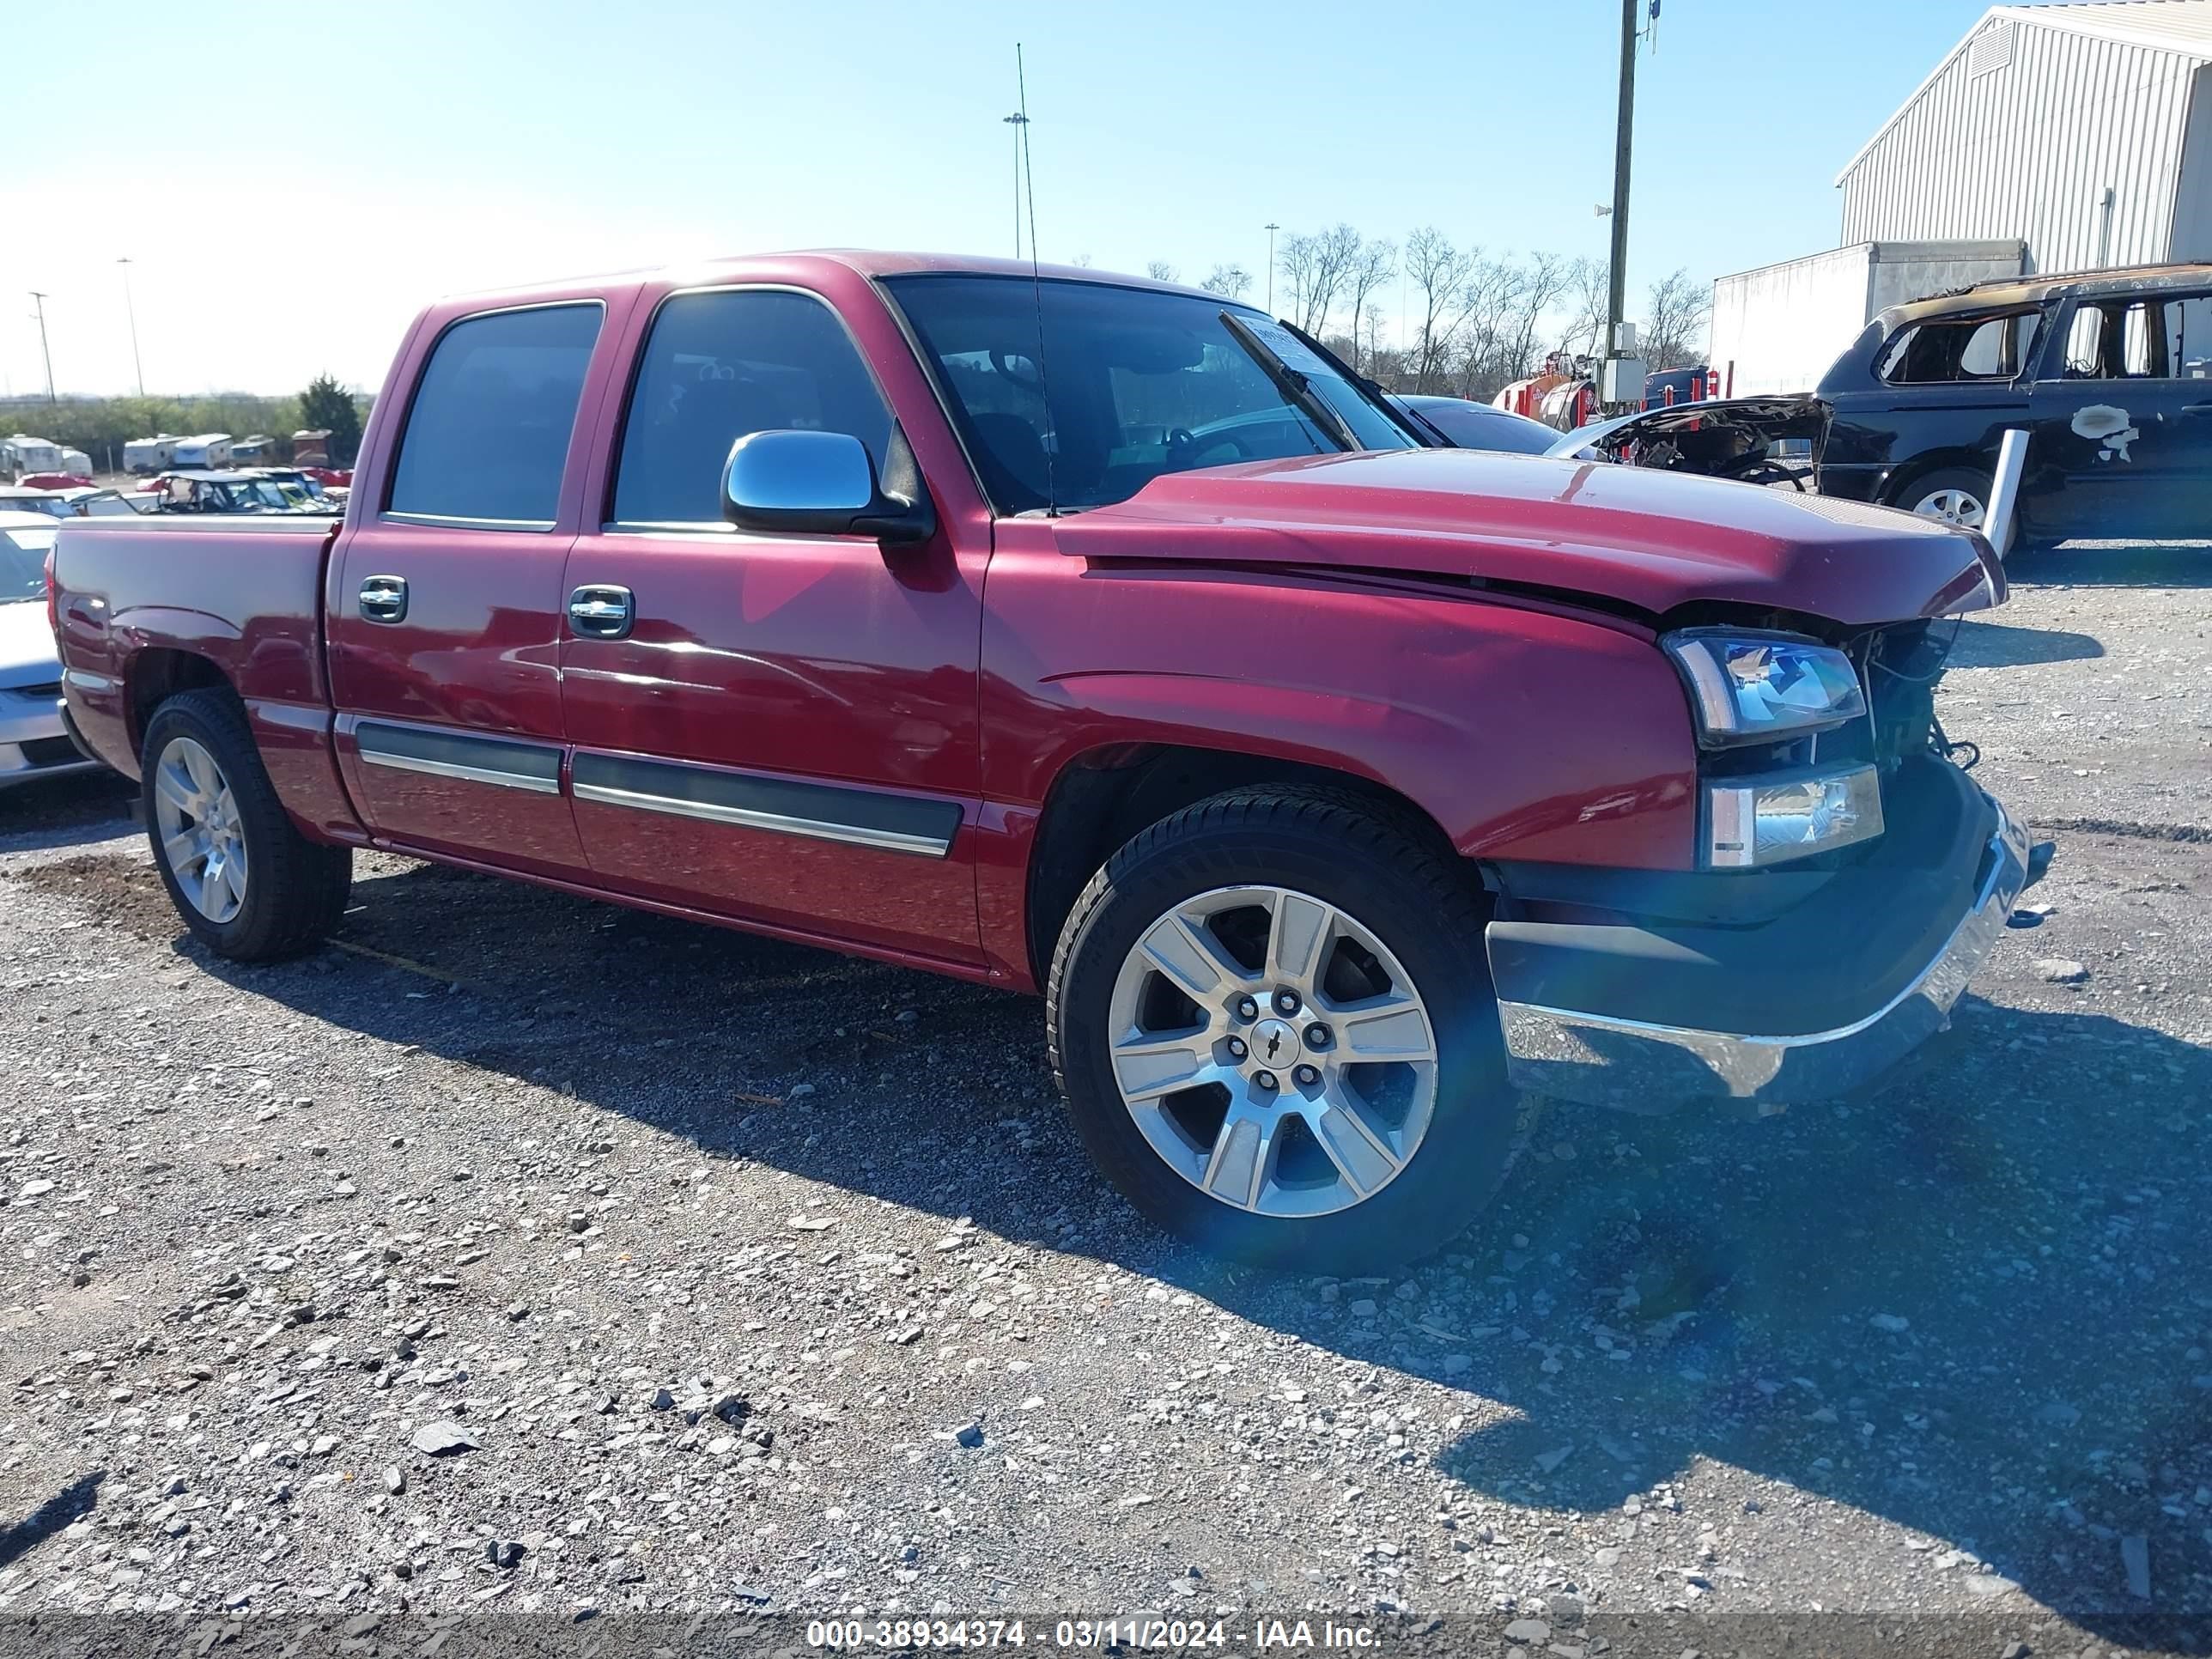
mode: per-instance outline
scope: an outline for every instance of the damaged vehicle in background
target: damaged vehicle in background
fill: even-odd
[[[1893,507],[1977,531],[1988,520],[1999,443],[2008,428],[2030,434],[2014,524],[2020,540],[2046,542],[2080,537],[2150,538],[2203,536],[2212,526],[2212,264],[2001,279],[1881,312],[1807,397],[1741,398],[1649,411],[1584,428],[1563,438],[1551,452],[1768,483]]]

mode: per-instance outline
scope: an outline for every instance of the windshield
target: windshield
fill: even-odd
[[[0,532],[0,604],[44,599],[44,560],[56,540],[57,532],[20,528]]]
[[[1295,398],[1224,325],[1220,301],[1161,291],[1057,279],[1035,284],[1021,276],[923,276],[887,282],[951,403],[953,416],[996,508],[1002,513],[1092,507],[1125,500],[1161,474],[1239,462],[1336,453],[1343,447],[1296,405]],[[1341,418],[1362,448],[1414,448],[1414,440],[1316,356],[1260,312],[1231,307],[1240,320]]]

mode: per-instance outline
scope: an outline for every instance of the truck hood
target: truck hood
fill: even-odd
[[[1898,512],[1783,490],[1591,461],[1442,449],[1352,453],[1254,463],[1162,476],[1126,501],[1057,520],[1054,538],[1063,553],[1089,558],[1237,564],[1288,564],[1446,576],[1592,597],[1661,618],[1685,605],[1711,601],[1805,613],[1855,628],[1982,607],[2003,597],[2002,569],[1979,537]]]
[[[0,690],[58,680],[61,675],[54,638],[49,629],[45,605],[36,600],[0,602]]]

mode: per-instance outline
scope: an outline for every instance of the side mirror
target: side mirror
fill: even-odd
[[[934,510],[915,477],[911,495],[885,491],[865,444],[847,433],[786,429],[756,432],[739,437],[732,447],[721,478],[725,519],[741,530],[769,533],[867,536],[888,544],[926,541],[935,531]],[[903,440],[895,434],[894,447],[903,451]]]

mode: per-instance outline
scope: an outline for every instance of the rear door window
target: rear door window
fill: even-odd
[[[557,514],[561,484],[581,392],[603,313],[597,301],[490,313],[455,323],[438,340],[421,378],[404,430],[388,502],[390,512],[416,517],[480,521],[506,526],[550,526]]]
[[[2205,380],[2212,377],[2212,295],[2087,300],[2076,306],[2067,332],[2064,379],[2127,380]]]

